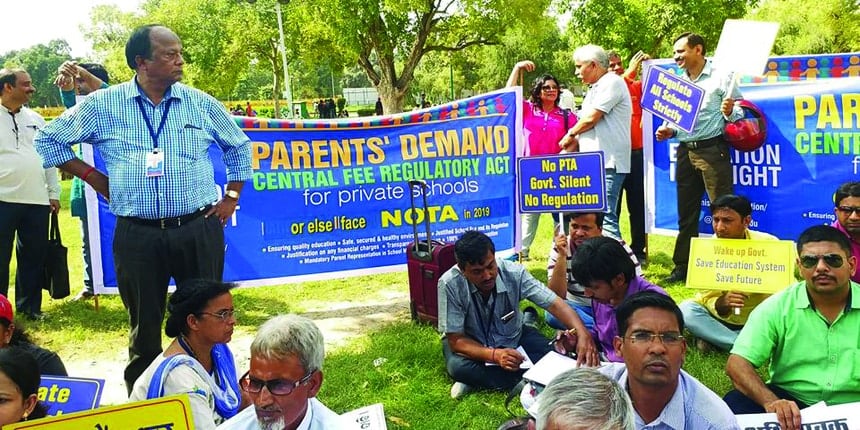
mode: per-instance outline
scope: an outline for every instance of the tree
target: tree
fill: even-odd
[[[300,23],[304,33],[315,35],[310,46],[330,46],[347,51],[357,61],[379,93],[386,113],[400,112],[418,66],[427,54],[434,52],[456,52],[475,46],[498,44],[500,31],[521,20],[526,22],[541,17],[549,1],[511,0],[412,0],[402,1],[380,0],[317,0],[312,2],[292,2],[289,8],[308,10],[304,15],[313,18]]]
[[[26,70],[30,76],[36,91],[31,98],[29,106],[59,106],[61,102],[58,89],[53,83],[59,66],[64,62],[71,59],[70,48],[65,40],[53,40],[45,44],[39,44],[26,49],[11,52],[5,56],[4,67],[17,67]]]
[[[780,28],[772,51],[778,55],[853,52],[860,46],[860,14],[857,3],[852,0],[821,0],[816,2],[814,7],[809,7],[808,3],[797,0],[767,0],[749,14],[749,19],[780,22]]]
[[[607,49],[615,49],[628,56],[640,49],[650,54],[654,57],[670,55],[673,41],[676,36],[687,31],[699,33],[706,39],[708,54],[712,54],[717,43],[725,20],[743,17],[747,9],[757,3],[757,0],[586,0],[575,4],[571,10],[572,18],[567,33],[571,40],[571,46],[576,47],[593,42]]]
[[[142,18],[132,13],[123,12],[116,5],[96,5],[90,11],[90,25],[81,26],[80,30],[86,39],[92,43],[95,56],[92,60],[102,64],[109,73],[112,84],[127,81],[133,76],[134,72],[127,64],[124,49],[127,40],[133,29],[142,23]]]

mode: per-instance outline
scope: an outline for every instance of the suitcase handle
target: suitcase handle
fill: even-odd
[[[411,218],[411,222],[413,229],[414,241],[412,249],[412,254],[418,259],[431,262],[432,258],[433,246],[431,236],[431,230],[429,218],[427,215],[428,202],[427,204],[427,195],[426,191],[428,186],[425,180],[410,180],[408,182],[410,190]],[[426,251],[421,249],[421,244],[419,240],[416,223],[417,217],[413,189],[420,186],[423,201],[424,215],[426,230]]]

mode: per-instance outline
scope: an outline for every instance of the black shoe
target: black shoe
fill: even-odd
[[[662,283],[666,284],[675,283],[685,283],[687,275],[686,271],[682,271],[675,268],[668,277],[663,279]]]
[[[523,311],[523,324],[533,327],[537,327],[537,320],[538,314],[536,309],[531,306],[527,306]]]

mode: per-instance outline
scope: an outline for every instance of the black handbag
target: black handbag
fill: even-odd
[[[45,267],[45,280],[44,289],[48,290],[51,298],[56,299],[61,299],[70,296],[70,289],[69,274],[67,256],[67,248],[62,244],[57,213],[52,213],[50,220],[48,249],[46,254]]]

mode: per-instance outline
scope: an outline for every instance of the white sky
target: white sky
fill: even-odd
[[[142,0],[20,0],[15,1],[3,0],[0,13],[4,18],[0,28],[0,54],[29,47],[56,39],[65,39],[71,47],[73,57],[84,57],[92,51],[90,43],[84,40],[80,30],[80,25],[90,23],[89,13],[94,6],[102,4],[114,4],[124,11],[136,11]]]

